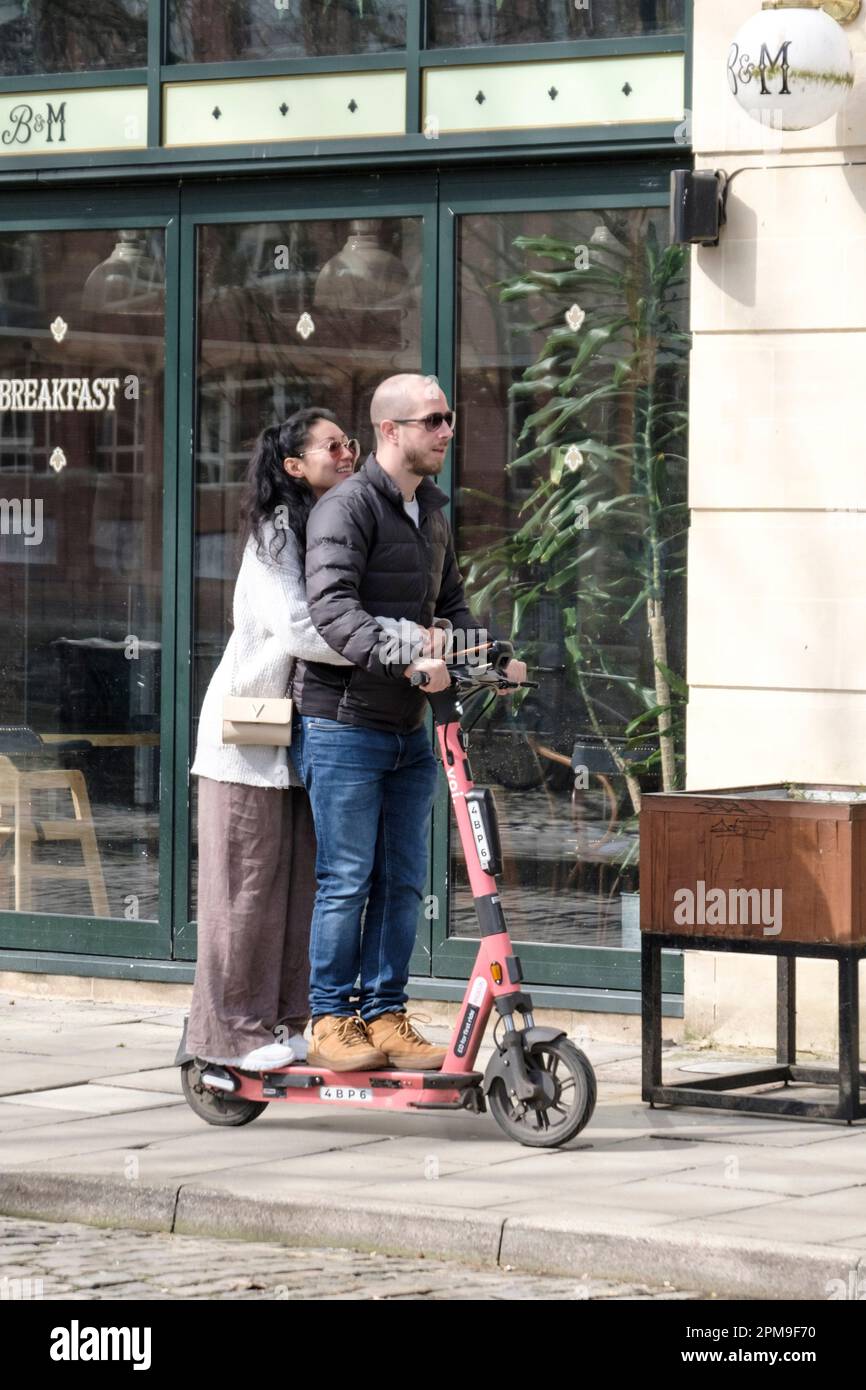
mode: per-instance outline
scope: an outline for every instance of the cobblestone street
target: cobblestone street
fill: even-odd
[[[83,1225],[0,1218],[0,1299],[95,1300],[503,1300],[690,1299],[699,1295],[598,1281],[518,1275],[509,1269],[475,1269],[452,1263],[339,1250],[293,1249],[280,1245],[95,1228]]]

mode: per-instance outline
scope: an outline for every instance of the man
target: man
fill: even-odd
[[[307,534],[306,579],[311,621],[331,647],[354,663],[350,669],[305,662],[294,681],[303,726],[301,754],[316,825],[318,889],[311,928],[312,1064],[340,1071],[385,1066],[416,1069],[440,1068],[447,1050],[430,1045],[412,1026],[405,1012],[405,989],[426,876],[430,816],[437,783],[437,766],[424,725],[426,700],[409,682],[414,671],[425,671],[430,693],[447,689],[451,677],[435,643],[434,618],[447,619],[458,630],[477,626],[467,606],[444,508],[448,499],[432,480],[441,472],[453,432],[453,416],[435,379],[407,373],[387,379],[376,391],[370,408],[377,449],[355,475],[321,499],[311,514]],[[428,655],[396,661],[375,617],[406,619],[429,631]],[[512,681],[526,679],[524,664],[513,660],[505,672]],[[360,975],[358,1014],[349,1001]]]

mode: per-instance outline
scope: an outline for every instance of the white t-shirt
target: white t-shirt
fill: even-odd
[[[410,517],[417,528],[420,524],[420,511],[419,504],[416,497],[413,497],[411,501],[407,501],[404,497],[403,504],[406,512]]]

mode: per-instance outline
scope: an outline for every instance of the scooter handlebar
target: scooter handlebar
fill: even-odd
[[[498,673],[502,672],[514,656],[514,647],[511,642],[503,639],[497,639],[488,644],[486,660],[487,665]],[[430,683],[425,672],[414,672],[410,679],[410,684],[415,687],[423,687]],[[461,682],[459,678],[462,673],[457,673],[457,679],[454,683],[462,683],[465,689],[468,685],[484,684],[483,682],[465,681]],[[533,685],[536,683],[526,682],[523,685]],[[489,685],[493,682],[485,682]]]
[[[523,688],[539,688],[539,683],[534,681],[512,682],[496,672],[497,680],[475,680],[455,670],[452,674],[452,688],[464,690],[473,690],[494,689],[503,690],[508,689],[515,690]],[[429,675],[423,671],[416,671],[410,678],[410,684],[414,687],[423,687],[429,685]]]

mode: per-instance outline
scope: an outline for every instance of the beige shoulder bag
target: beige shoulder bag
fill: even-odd
[[[224,697],[223,710],[222,739],[224,744],[242,746],[266,746],[287,747],[291,745],[292,731],[293,701],[288,695],[282,698],[277,697],[237,696],[229,695]],[[295,662],[292,662],[287,691],[291,691]]]

